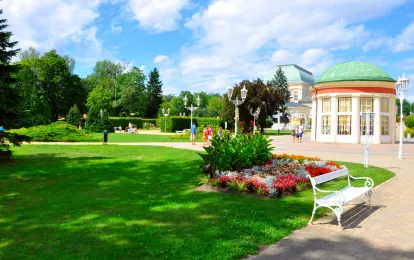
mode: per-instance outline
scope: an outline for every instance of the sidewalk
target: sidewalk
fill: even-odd
[[[372,196],[373,209],[369,212],[366,207],[360,204],[364,198],[351,205],[345,213],[348,217],[363,216],[356,226],[344,220],[345,231],[339,232],[337,228],[336,218],[331,214],[316,221],[314,225],[296,231],[279,242],[266,248],[259,255],[250,257],[249,259],[356,259],[360,260],[379,259],[414,259],[414,188],[413,170],[414,162],[414,144],[404,144],[405,156],[403,160],[397,160],[398,144],[388,145],[371,145],[370,164],[388,169],[396,173],[395,177],[375,188]],[[312,143],[305,139],[303,143],[292,144],[290,139],[283,139],[272,140],[276,153],[286,152],[292,154],[298,154],[321,157],[323,159],[363,163],[363,145],[328,144],[318,143]]]

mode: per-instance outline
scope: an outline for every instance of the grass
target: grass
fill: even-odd
[[[148,134],[139,134],[109,133],[108,139],[108,143],[129,142],[190,142],[189,138],[187,139],[173,139],[168,137],[168,135]],[[89,134],[93,139],[94,141],[98,141],[102,142],[103,140],[103,134],[97,133],[91,133],[93,134]],[[201,135],[199,135],[196,141],[201,143]]]
[[[192,191],[198,182],[198,167],[201,161],[195,152],[162,147],[109,146],[42,146],[30,145],[15,149],[15,161],[0,166],[0,259],[195,259],[234,259],[258,252],[259,246],[274,243],[299,228],[305,226],[311,214],[313,203],[312,191],[308,190],[283,199],[266,199],[231,194],[207,193]],[[371,176],[377,185],[393,176],[388,170],[371,167],[365,170],[361,164],[345,163],[354,176]],[[347,184],[344,178],[324,188],[337,188]]]

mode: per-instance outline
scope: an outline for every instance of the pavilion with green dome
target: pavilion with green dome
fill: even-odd
[[[331,67],[321,74],[321,76],[312,84],[312,140],[320,142],[330,142],[359,143],[364,142],[367,129],[366,119],[364,119],[364,113],[369,112],[373,113],[371,118],[369,131],[372,143],[377,144],[394,142],[396,133],[396,99],[395,80],[379,67],[371,63],[358,61],[350,61],[341,63]]]

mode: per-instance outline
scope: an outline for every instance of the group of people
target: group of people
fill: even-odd
[[[298,139],[300,144],[302,141],[302,139],[304,131],[304,127],[301,122],[300,125],[296,126],[296,129],[294,126],[291,131],[292,138],[292,142],[295,143],[296,139]]]
[[[138,129],[135,125],[130,122],[129,123],[125,128],[125,132],[128,133],[138,134]]]
[[[203,131],[202,141],[203,140],[205,146],[209,146],[211,145],[211,141],[213,138],[213,133],[212,126],[210,125],[205,125]],[[195,142],[197,134],[197,128],[195,123],[193,123],[191,127],[191,139],[192,145],[195,145]],[[220,126],[217,132],[218,137],[221,139],[223,138],[223,130]]]

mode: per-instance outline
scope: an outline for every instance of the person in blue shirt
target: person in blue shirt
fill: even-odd
[[[0,122],[0,132],[4,132],[5,130],[2,124]]]
[[[195,145],[195,141],[197,132],[197,129],[195,123],[193,123],[193,125],[191,127],[191,137],[192,145]]]

